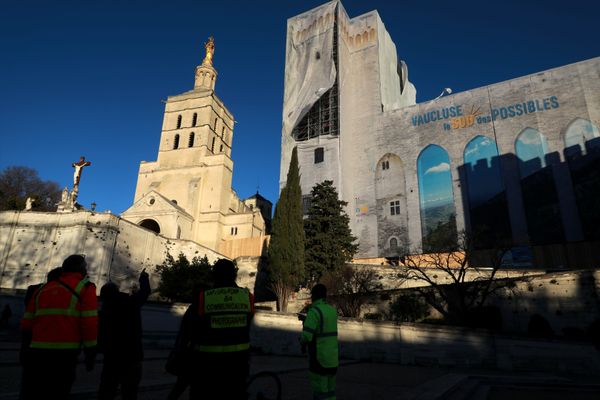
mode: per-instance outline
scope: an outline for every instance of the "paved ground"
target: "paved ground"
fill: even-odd
[[[600,386],[594,384],[596,378],[570,378],[533,374],[508,375],[492,371],[446,369],[435,367],[402,366],[393,364],[372,363],[344,360],[338,372],[338,399],[399,399],[472,399],[476,400],[493,399],[572,399],[583,400],[600,398]],[[299,357],[290,357],[253,354],[251,362],[251,373],[262,371],[273,371],[278,373],[283,386],[283,399],[311,399],[306,369],[306,359]],[[164,372],[163,368],[168,353],[168,349],[152,347],[147,348],[140,394],[140,400],[165,400],[175,379]],[[0,400],[17,399],[21,369],[18,363],[18,343],[15,337],[0,336]],[[94,399],[102,365],[100,359],[95,370],[88,374],[80,364],[73,391],[75,399]],[[186,393],[181,399],[187,399]]]

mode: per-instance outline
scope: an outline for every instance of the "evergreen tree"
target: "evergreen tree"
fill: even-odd
[[[293,150],[287,177],[286,185],[281,192],[279,200],[276,206],[269,249],[269,270],[271,282],[271,287],[277,298],[279,311],[286,311],[289,296],[304,277],[304,237],[302,207],[302,198],[300,184],[300,174],[296,147]]]
[[[182,302],[192,302],[194,295],[201,289],[206,289],[212,286],[211,264],[206,256],[202,257],[194,257],[190,262],[184,254],[181,252],[176,260],[172,255],[167,253],[166,259],[161,265],[157,265],[156,271],[161,275],[161,281],[158,287],[158,291],[161,296],[171,301]]]
[[[305,255],[306,275],[310,283],[316,282],[327,272],[334,272],[338,270],[351,260],[358,249],[358,245],[354,243],[356,239],[351,233],[349,226],[349,218],[344,209],[348,202],[340,200],[332,181],[327,180],[314,186],[311,192],[311,203],[308,213],[308,217],[305,221],[306,248]]]

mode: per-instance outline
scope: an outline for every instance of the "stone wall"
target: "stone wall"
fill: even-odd
[[[474,368],[497,369],[507,371],[534,371],[561,374],[600,375],[600,353],[591,344],[549,340],[536,340],[522,337],[494,334],[481,330],[420,324],[363,321],[341,318],[338,323],[341,358],[380,362],[389,362],[410,365]],[[298,340],[302,325],[295,314],[259,311],[255,316],[251,332],[252,346],[257,350],[268,354],[285,355],[300,355]],[[142,317],[145,342],[171,347],[187,304],[175,304],[171,305],[151,303],[142,308]],[[10,327],[15,330],[23,312],[21,296],[0,295],[0,306],[10,303],[14,313]]]
[[[399,324],[341,319],[338,324],[338,335],[340,343],[340,357],[348,359],[369,360],[379,362],[391,362],[410,365],[481,368],[491,368],[510,371],[532,371],[589,375],[600,375],[600,354],[592,345],[544,340],[538,340],[491,334],[485,331],[452,327],[442,327],[424,324]],[[252,333],[252,344],[263,352],[283,355],[300,354],[298,340],[301,329],[301,323],[295,315],[266,312],[259,312],[256,316]]]
[[[144,268],[150,273],[152,286],[156,287],[158,283],[158,275],[154,274],[155,266],[164,262],[167,252],[176,257],[181,252],[190,259],[195,256],[207,256],[211,262],[224,256],[192,241],[168,239],[164,237],[111,214],[82,211],[71,213],[52,213],[8,211],[0,213],[0,289],[26,289],[28,285],[45,281],[46,275],[51,269],[61,265],[64,258],[71,254],[85,254],[90,278],[99,287],[110,279],[119,284],[122,290],[129,290],[136,282],[140,271]]]
[[[502,328],[504,332],[526,333],[531,316],[537,314],[547,320],[555,334],[559,336],[579,334],[583,335],[593,321],[600,319],[600,271],[574,271],[536,275],[530,272],[527,276],[519,276],[513,271],[504,271],[498,278],[521,278],[514,281],[515,285],[514,289],[501,291],[490,298],[488,304],[497,307],[500,311],[502,318]],[[384,315],[388,313],[390,304],[397,298],[402,295],[414,293],[415,281],[406,281],[401,290],[389,290],[371,295],[363,308],[362,312]],[[438,312],[431,308],[429,318],[441,318]],[[449,284],[447,280],[439,279],[441,284]],[[471,280],[477,277],[473,274]]]

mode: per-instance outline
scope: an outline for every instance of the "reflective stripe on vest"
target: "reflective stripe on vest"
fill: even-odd
[[[92,310],[83,312],[76,309],[83,287],[90,281],[84,277],[77,285],[74,290],[77,295],[71,293],[71,300],[68,308],[39,309],[39,298],[42,292],[52,288],[47,288],[48,283],[42,287],[37,294],[35,299],[36,305],[34,316],[51,315],[62,315],[79,317],[80,316],[97,316],[97,310]],[[58,284],[59,286],[54,287],[61,287],[70,293],[69,289],[62,287],[62,284]]]
[[[57,286],[48,287],[46,283],[38,292],[35,298],[35,311],[32,313],[28,313],[25,317],[33,318],[45,316],[50,316],[85,317],[97,317],[97,310],[87,310],[85,311],[77,310],[77,305],[79,301],[81,293],[84,287],[89,281],[84,278],[75,286],[74,293],[67,288],[63,286],[64,284],[57,283]],[[68,308],[39,308],[39,296],[46,290],[52,290],[59,287],[71,294],[71,299]],[[36,341],[31,341],[30,348],[47,349],[80,349],[82,342],[58,342]],[[97,345],[97,340],[92,341],[83,341],[84,347],[89,347]]]
[[[336,368],[339,364],[338,360],[339,352],[337,338],[337,313],[326,304],[319,301],[310,308],[318,314],[319,324],[314,334],[314,338],[316,347],[316,357],[320,366],[327,368]],[[324,314],[325,310],[329,314],[326,322]],[[327,307],[322,310],[321,306]]]
[[[247,350],[251,347],[249,343],[241,343],[243,344],[225,345],[196,345],[195,348],[197,351],[204,352],[218,353],[235,352]]]

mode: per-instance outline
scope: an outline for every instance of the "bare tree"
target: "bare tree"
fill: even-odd
[[[356,318],[360,317],[362,307],[367,301],[369,295],[378,290],[382,290],[382,286],[378,280],[378,275],[375,270],[368,267],[354,266],[346,265],[336,271],[326,274],[321,280],[327,287],[332,299],[342,316]]]
[[[39,176],[37,171],[31,168],[22,166],[11,166],[3,170],[0,174],[0,211],[9,210],[23,210],[25,206],[26,200],[29,197],[34,198],[33,209],[40,211],[51,211],[55,210],[54,206],[59,201],[61,192],[58,183],[51,181],[43,181]]]
[[[475,250],[475,241],[472,236],[463,231],[459,233],[455,251],[442,252],[409,256],[405,258],[405,264],[408,270],[409,279],[421,281],[428,285],[415,288],[427,303],[441,314],[447,322],[454,324],[467,325],[471,323],[472,313],[485,305],[487,300],[495,293],[502,290],[515,290],[515,285],[512,279],[497,279],[497,274],[502,264],[502,259],[509,250],[511,246],[498,244],[495,249],[481,250]]]

